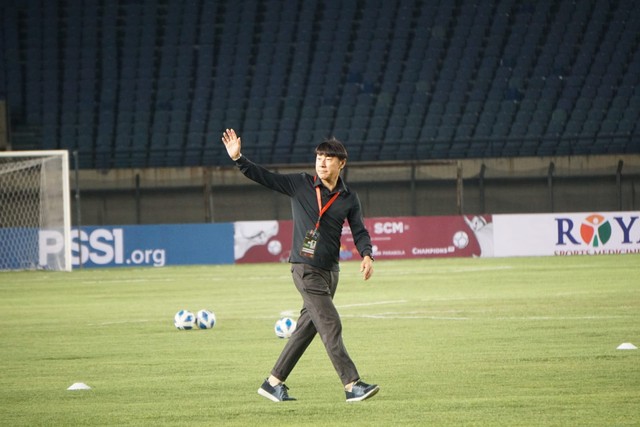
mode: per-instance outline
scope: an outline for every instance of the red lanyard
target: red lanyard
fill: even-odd
[[[329,201],[323,208],[321,200],[321,194],[319,186],[316,186],[316,192],[319,211],[319,215],[315,226],[315,230],[317,231],[319,227],[320,223],[320,220],[322,216],[328,209],[333,203],[336,200],[340,193],[340,191],[337,192]],[[314,177],[314,182],[315,182],[317,177]]]

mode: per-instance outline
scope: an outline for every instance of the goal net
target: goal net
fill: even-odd
[[[29,151],[0,152],[0,270],[52,270],[71,271],[71,243],[68,151],[63,150]]]

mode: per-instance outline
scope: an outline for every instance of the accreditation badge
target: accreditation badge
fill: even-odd
[[[300,251],[300,255],[309,258],[313,258],[315,253],[316,246],[319,238],[319,233],[315,230],[309,230],[306,234]]]

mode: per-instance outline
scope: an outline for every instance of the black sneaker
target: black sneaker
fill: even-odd
[[[379,390],[379,386],[374,384],[370,385],[359,380],[352,386],[352,392],[346,391],[346,402],[356,402],[364,400],[369,398],[375,395]]]
[[[288,396],[288,392],[289,388],[283,383],[280,384],[274,387],[269,384],[268,380],[265,380],[261,387],[258,390],[258,394],[269,399],[274,402],[291,401],[295,401],[296,399],[292,397]]]

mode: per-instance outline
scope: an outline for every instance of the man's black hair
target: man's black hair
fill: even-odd
[[[344,160],[348,157],[346,148],[344,146],[341,141],[340,141],[334,137],[332,137],[325,140],[316,147],[315,152],[317,154],[323,154],[325,155],[339,158],[340,160]]]

